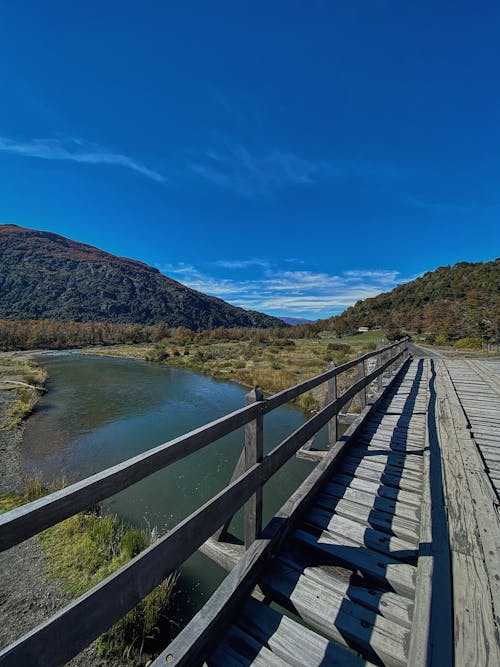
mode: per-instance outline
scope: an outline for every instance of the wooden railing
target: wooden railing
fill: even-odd
[[[403,339],[384,348],[371,352],[282,391],[266,399],[256,388],[247,398],[246,406],[219,419],[63,489],[0,516],[0,550],[4,550],[81,511],[210,444],[245,425],[245,448],[229,485],[127,564],[49,619],[0,653],[0,666],[10,666],[28,664],[61,665],[78,653],[129,611],[211,537],[221,532],[238,510],[245,505],[245,544],[248,549],[262,531],[262,490],[265,483],[323,427],[329,424],[329,447],[336,445],[338,416],[343,408],[351,403],[355,396],[360,395],[362,407],[367,402],[366,390],[376,379],[380,390],[384,375],[394,376],[407,356],[407,340]],[[264,457],[263,452],[263,425],[264,415],[327,382],[327,404]],[[337,396],[337,379],[339,375],[358,367],[357,380],[341,395]],[[374,370],[367,372],[367,361],[372,358],[376,361]]]

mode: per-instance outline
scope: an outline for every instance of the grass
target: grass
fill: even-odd
[[[58,582],[63,592],[73,599],[81,595],[121,567],[154,542],[156,537],[154,532],[150,533],[131,527],[114,515],[103,514],[99,506],[91,511],[78,514],[44,531],[38,538],[48,558],[48,576]],[[102,660],[116,659],[129,661],[133,657],[136,664],[149,642],[154,641],[161,620],[174,592],[176,575],[172,574],[107,632],[96,640],[96,649]],[[24,494],[0,494],[0,514],[42,496],[49,492],[39,477],[26,479],[26,490]]]
[[[108,346],[86,347],[76,351],[80,354],[87,354],[128,358],[140,360],[144,360],[146,356],[155,347],[151,344],[117,344],[119,345]]]
[[[2,415],[1,428],[7,430],[11,430],[17,427],[32,413],[44,390],[47,374],[31,357],[21,357],[8,353],[2,355],[0,359],[0,390],[16,393],[16,398]],[[22,382],[29,386],[20,386],[15,382]]]
[[[176,340],[166,339],[155,346],[148,355],[149,360],[194,370],[210,375],[216,379],[235,380],[248,387],[259,386],[265,393],[274,393],[320,373],[326,370],[331,361],[339,365],[355,357],[361,352],[366,352],[384,344],[381,340],[385,337],[379,331],[340,339],[325,335],[316,338],[298,339],[290,340],[286,339],[256,340],[250,335],[248,339],[238,340],[203,340],[181,344]],[[320,387],[298,398],[297,403],[308,412],[315,412],[322,403],[324,388]],[[347,374],[340,377],[339,390],[344,389],[352,380],[352,375]]]
[[[50,559],[49,576],[59,582],[63,591],[73,598],[81,595],[117,570],[154,542],[155,535],[128,526],[116,516],[104,514],[98,511],[78,514],[42,533],[39,539]],[[129,658],[133,654],[140,656],[144,649],[145,643],[154,639],[157,632],[157,627],[173,593],[176,576],[172,574],[107,632],[98,639],[96,644],[99,655],[104,658]]]
[[[338,339],[329,331],[322,332],[318,337],[301,339],[271,338],[265,330],[261,332],[250,331],[240,339],[219,339],[195,334],[189,339],[166,338],[156,345],[117,345],[110,347],[85,348],[82,352],[87,353],[148,360],[201,372],[217,379],[236,381],[247,387],[259,387],[268,394],[277,392],[326,370],[330,362],[340,365],[362,353],[370,351],[389,343],[382,331],[372,331]],[[310,413],[316,411],[323,402],[324,387],[320,387],[296,399],[297,404]],[[339,379],[339,390],[345,389],[352,380],[352,374],[344,374]]]

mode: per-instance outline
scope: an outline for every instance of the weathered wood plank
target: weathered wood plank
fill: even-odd
[[[493,520],[494,505],[484,492],[486,488],[477,484],[478,476],[485,476],[481,460],[476,455],[467,425],[467,420],[454,389],[445,364],[438,364],[438,376],[436,385],[446,397],[438,400],[439,431],[443,450],[444,488],[449,520],[453,587],[454,631],[455,639],[455,657],[457,665],[475,664],[494,665],[500,664],[500,652],[498,640],[498,631],[493,613],[498,613],[498,587],[493,580],[498,579],[498,562],[493,566],[494,555],[487,555],[485,551],[495,545],[497,526],[489,524],[494,532],[488,532],[485,523]],[[474,498],[470,485],[480,497]],[[483,531],[485,531],[486,544],[483,544]],[[496,567],[496,575],[490,570]]]
[[[372,552],[367,549],[360,549],[356,546],[347,547],[343,544],[339,545],[336,537],[325,532],[319,535],[314,535],[302,529],[296,529],[293,534],[293,539],[298,543],[321,554],[333,564],[337,563],[350,568],[356,568],[370,578],[374,579],[386,590],[392,591],[410,599],[414,597],[416,571],[415,567],[380,553]]]
[[[159,446],[40,499],[0,515],[0,550],[4,550],[61,521],[76,513],[81,511],[122,490],[153,473],[193,453],[244,425],[256,417],[262,409],[258,403],[243,408]]]
[[[418,493],[405,491],[394,487],[385,485],[378,480],[378,482],[371,481],[352,476],[337,473],[332,480],[335,483],[355,489],[390,499],[399,502],[404,503],[415,508],[419,507],[421,502],[421,498]],[[329,489],[328,483],[324,489]]]
[[[455,653],[455,667],[470,667],[470,665],[498,667],[500,663],[500,656],[498,630],[494,622],[491,606],[488,602],[491,598],[489,580],[486,574],[483,560],[471,554],[466,554],[452,549],[453,594]]]
[[[264,530],[261,538],[256,540],[215,592],[209,601],[171,644],[154,662],[154,667],[160,667],[166,659],[173,665],[189,665],[203,658],[212,643],[217,637],[220,628],[227,626],[236,609],[255,584],[270,555],[276,551],[293,527],[295,519],[314,495],[318,487],[337,464],[338,459],[350,438],[356,434],[361,425],[361,421],[349,428],[343,437],[343,441],[338,441],[286,503]],[[375,401],[373,409],[378,408],[378,401]],[[397,376],[395,375],[390,382],[394,382]],[[372,408],[367,408],[367,416]]]
[[[352,520],[330,512],[314,505],[304,517],[304,524],[326,532],[332,540],[337,539],[340,546],[346,540],[352,545],[356,544],[394,557],[400,560],[414,560],[418,556],[415,544],[369,527]]]
[[[233,626],[228,631],[222,641],[207,661],[207,667],[225,667],[233,665],[240,667],[246,666],[261,667],[289,667],[289,664],[253,638],[237,627]]]
[[[418,512],[415,508],[388,498],[376,495],[368,491],[359,489],[351,486],[348,487],[331,482],[324,487],[320,495],[321,501],[323,504],[323,495],[327,498],[337,498],[340,500],[348,500],[398,517],[404,517],[418,524],[419,520]]]
[[[262,644],[266,645],[277,655],[295,667],[361,667],[368,667],[369,663],[303,626],[264,604],[249,598],[245,603],[237,619],[238,625]]]
[[[326,594],[323,586],[298,573],[291,572],[275,564],[262,576],[261,583],[264,591],[267,592],[283,606],[296,613],[309,624],[323,634],[339,643],[381,660],[387,665],[398,666],[407,664],[407,654],[405,650],[409,640],[409,630],[376,614],[330,590]]]
[[[244,536],[245,548],[248,548],[259,535],[262,529],[262,513],[263,489],[261,485],[256,491],[244,507]],[[245,425],[245,467],[247,471],[253,466],[262,461],[263,457],[263,416],[258,414],[254,421],[250,422]],[[247,405],[262,401],[264,396],[257,388],[246,395],[245,400]]]
[[[314,564],[307,555],[297,550],[293,550],[280,553],[278,562],[281,567],[294,569],[297,574],[302,574],[313,581],[324,587],[326,591],[331,590],[368,609],[404,627],[410,628],[411,624],[413,604],[409,599],[386,590],[375,588],[373,580],[365,581],[365,586],[353,582],[354,577],[352,571],[350,577],[345,577],[345,570],[339,574],[341,568],[329,566],[324,564]]]

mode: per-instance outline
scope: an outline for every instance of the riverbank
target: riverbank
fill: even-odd
[[[230,339],[231,331],[227,332],[228,338],[212,337],[196,334],[187,336],[184,332],[178,337],[164,339],[155,345],[125,345],[90,347],[77,351],[83,353],[146,360],[199,372],[218,380],[234,381],[248,388],[259,386],[264,393],[272,394],[325,371],[331,362],[340,365],[361,354],[387,344],[381,332],[370,332],[341,339],[334,338],[326,333],[321,337],[297,339],[290,339],[283,337],[270,337],[270,333],[264,330],[257,334],[253,332],[247,336],[239,332],[239,339]],[[310,413],[316,410],[322,405],[324,386],[299,397],[298,405]],[[340,378],[340,391],[350,383],[350,376]]]
[[[99,510],[76,515],[40,534],[0,554],[0,648],[4,648],[47,619],[151,544],[156,535],[130,527],[114,515],[101,514]],[[19,392],[26,388],[40,393],[46,375],[33,358],[25,354],[7,353],[0,356],[1,365],[0,416],[0,507],[0,514],[49,493],[39,478],[25,478],[22,471],[21,457],[24,422],[30,414],[25,410],[20,418],[13,423],[12,414],[21,415],[19,408]],[[150,657],[141,649],[156,632],[157,624],[174,588],[175,577],[170,577],[109,632],[68,663],[74,667],[93,667],[101,665],[112,667],[145,665]]]
[[[41,623],[67,604],[68,600],[62,592],[59,584],[48,576],[50,563],[46,553],[36,538],[32,538],[0,554],[0,648],[5,647],[34,627]],[[20,452],[25,421],[37,402],[30,399],[30,410],[24,409],[27,405],[23,387],[12,383],[21,382],[34,387],[34,380],[38,389],[27,389],[38,393],[45,382],[46,376],[31,355],[0,352],[0,512],[6,511],[23,502],[25,487],[22,471]],[[72,667],[89,667],[101,664],[94,649],[89,648],[71,662]]]

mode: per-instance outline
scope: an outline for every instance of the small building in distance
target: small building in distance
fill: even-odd
[[[359,327],[358,328],[358,333],[362,333],[367,332],[369,331],[369,327],[361,326]]]

